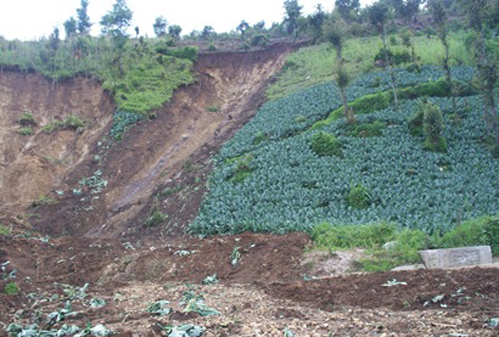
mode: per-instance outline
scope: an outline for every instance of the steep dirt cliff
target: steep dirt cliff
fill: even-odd
[[[104,152],[98,140],[102,140],[111,126],[113,106],[110,100],[97,84],[88,79],[80,78],[55,85],[35,74],[3,73],[1,80],[1,94],[4,98],[1,108],[2,124],[2,137],[14,137],[15,141],[9,143],[2,153],[11,154],[3,164],[5,189],[9,191],[4,197],[7,208],[13,204],[27,206],[25,213],[37,215],[30,221],[39,230],[52,236],[65,235],[84,235],[90,237],[115,237],[135,234],[157,201],[152,198],[160,185],[176,184],[186,167],[195,163],[205,178],[210,169],[209,157],[249,119],[263,101],[265,88],[284,63],[285,56],[293,47],[285,45],[278,45],[266,50],[251,52],[230,52],[201,55],[195,66],[197,80],[195,84],[177,90],[171,102],[155,112],[156,118],[142,121],[123,137],[121,141],[113,144]],[[204,190],[204,186],[186,200],[169,204],[170,219],[180,218],[176,233],[195,215]],[[72,113],[88,121],[89,126],[78,132],[74,130],[62,130],[47,134],[39,131],[54,119],[62,120]],[[72,193],[82,179],[90,177],[99,171],[108,185],[97,195]],[[23,111],[31,111],[39,124],[33,136],[21,136],[14,131],[20,127],[16,121]],[[27,205],[41,195],[46,199],[33,208]]]
[[[13,71],[0,72],[0,191],[0,212],[13,211],[21,212],[24,206],[48,194],[59,185],[66,175],[85,159],[103,133],[110,121],[114,107],[112,101],[96,82],[88,78],[80,77],[59,83],[55,83],[38,74]],[[44,131],[44,126],[63,121],[70,115],[78,116],[87,126],[78,131],[64,128],[50,132]],[[31,122],[20,123],[19,120],[25,112],[29,112],[35,119]],[[32,135],[23,135],[18,133],[29,128],[33,131]]]

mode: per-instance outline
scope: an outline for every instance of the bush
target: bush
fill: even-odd
[[[19,289],[16,283],[14,282],[10,282],[12,283],[7,283],[5,286],[4,293],[9,296],[11,296],[15,295],[19,293]]]
[[[411,55],[408,51],[404,50],[397,50],[393,51],[389,49],[387,49],[388,57],[389,61],[392,66],[401,65],[399,64],[411,62]],[[374,61],[381,60],[385,60],[385,52],[384,48],[381,48],[374,58]]]
[[[384,243],[394,240],[395,236],[396,228],[394,224],[384,222],[364,225],[346,225],[334,226],[329,223],[325,222],[315,226],[310,233],[316,247],[331,249],[338,248],[342,249],[351,248],[381,248]]]
[[[408,119],[408,126],[410,135],[416,137],[424,137],[423,126],[424,111],[420,109],[419,109],[409,118]]]
[[[483,217],[467,221],[464,222],[451,231],[442,236],[441,247],[448,248],[481,245],[490,245],[494,256],[499,256],[499,217]]]
[[[35,120],[34,117],[30,111],[25,111],[18,120],[19,124],[26,127],[38,125],[37,124]]]
[[[377,121],[376,121],[372,123],[364,123],[353,126],[353,129],[349,131],[349,135],[351,136],[364,138],[371,137],[377,137],[382,136],[382,131],[386,126],[383,122]]]
[[[269,138],[267,134],[263,132],[260,131],[255,134],[255,136],[253,142],[254,145],[257,145],[263,142],[268,140]]]
[[[398,89],[399,99],[413,99],[421,97],[447,97],[451,94],[449,86],[445,79],[442,78],[433,82],[421,83],[415,86],[402,89]]]
[[[346,199],[347,203],[351,208],[358,209],[362,209],[369,208],[372,202],[371,196],[367,188],[360,184],[358,184],[355,186],[351,185],[349,194]]]
[[[388,95],[379,91],[378,93],[374,94],[366,95],[357,99],[348,106],[353,109],[355,113],[360,114],[364,114],[371,113],[375,111],[386,109],[390,106],[390,99]]]
[[[144,226],[147,227],[153,227],[160,224],[161,223],[169,217],[157,210],[154,210],[151,215],[151,216],[146,219],[144,223]]]
[[[250,163],[253,159],[252,155],[247,155],[247,156],[240,158],[237,160],[235,169],[229,179],[232,183],[237,184],[238,184],[244,181],[252,172],[253,171],[250,165]]]
[[[65,119],[63,123],[63,127],[69,129],[76,130],[84,127],[84,123],[78,116],[74,115],[70,115]]]
[[[25,127],[27,128],[22,128],[17,130],[16,132],[21,135],[25,136],[29,136],[33,134],[34,132],[34,130],[30,127]]]
[[[268,45],[269,41],[269,39],[267,35],[263,34],[260,33],[252,37],[251,42],[251,46],[261,46],[263,47]]]
[[[442,135],[444,126],[442,113],[439,107],[435,104],[429,101],[424,102],[426,103],[420,103],[419,109],[423,111],[423,129],[425,137],[425,148],[430,151],[437,152],[447,152],[447,143],[445,139]]]
[[[313,135],[311,141],[311,148],[317,155],[322,156],[332,156],[343,157],[342,147],[341,143],[337,140],[335,136],[324,132],[320,132]]]

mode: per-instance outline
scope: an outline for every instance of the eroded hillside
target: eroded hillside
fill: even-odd
[[[0,74],[0,191],[0,212],[7,210],[21,212],[23,207],[43,196],[47,195],[62,182],[66,174],[75,168],[86,158],[96,144],[111,120],[114,107],[113,102],[97,83],[89,78],[79,77],[59,83],[55,83],[35,73],[23,73],[15,71],[5,71]],[[55,123],[62,122],[71,115],[77,116],[86,122],[86,127],[79,130],[68,128],[50,131],[49,127]],[[24,112],[33,115],[33,121],[25,121],[23,126],[20,120]],[[19,134],[24,130],[32,129],[32,134]]]
[[[195,162],[204,170],[209,170],[209,156],[215,150],[249,119],[262,102],[265,87],[283,65],[285,56],[292,48],[288,46],[274,46],[268,50],[245,53],[234,52],[201,55],[195,67],[196,83],[178,90],[170,103],[153,113],[156,118],[141,122],[119,142],[106,141],[105,137],[112,124],[113,103],[97,83],[85,78],[54,84],[38,75],[4,71],[1,78],[2,102],[0,110],[2,118],[2,141],[13,137],[14,141],[3,141],[3,189],[9,191],[2,196],[5,210],[18,214],[26,207],[25,214],[36,213],[30,222],[43,232],[55,236],[68,234],[115,237],[124,234],[128,227],[133,232],[141,225],[153,202],[152,197],[159,185],[174,184],[182,176],[182,168]],[[65,128],[48,133],[41,130],[55,119],[61,121],[73,114],[85,121],[85,127],[77,130]],[[31,111],[36,122],[33,135],[25,136],[15,133],[22,127],[18,121],[23,111]],[[80,180],[94,177],[108,185],[99,192],[81,186]],[[197,193],[188,213],[194,213],[203,194]],[[176,200],[171,207],[173,213],[182,209]],[[34,208],[31,201],[40,199]]]

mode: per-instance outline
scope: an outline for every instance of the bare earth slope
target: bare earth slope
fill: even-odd
[[[201,167],[209,170],[208,157],[226,140],[251,117],[262,102],[265,87],[283,65],[285,56],[291,47],[277,45],[268,50],[245,53],[234,52],[202,55],[196,64],[197,83],[177,90],[171,102],[154,113],[158,116],[154,120],[143,121],[103,155],[103,159],[97,162],[93,159],[99,149],[94,145],[85,160],[71,172],[58,188],[66,192],[64,196],[55,196],[58,200],[57,205],[44,205],[38,211],[40,218],[36,226],[40,230],[51,235],[67,234],[94,237],[116,237],[125,233],[127,228],[136,231],[150,210],[151,197],[157,186],[173,181],[187,161],[198,162],[202,159]],[[97,170],[101,170],[103,179],[108,180],[108,185],[97,198],[82,198],[71,193],[81,179],[92,176]],[[200,195],[194,199],[189,213],[195,213],[201,199]],[[178,213],[182,206],[176,205],[172,213]]]
[[[40,75],[32,73],[23,73],[15,71],[0,72],[0,191],[0,213],[10,209],[20,210],[24,206],[44,195],[49,194],[63,179],[65,175],[83,161],[92,149],[108,123],[114,109],[112,101],[102,90],[98,84],[87,78],[79,77],[56,84]],[[71,115],[76,115],[89,124],[82,133],[68,130],[42,134],[41,129],[55,120],[62,120]],[[31,112],[38,126],[33,126],[34,134],[30,136],[24,136],[15,132],[23,127],[17,122],[25,110]]]

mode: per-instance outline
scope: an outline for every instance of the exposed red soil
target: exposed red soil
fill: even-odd
[[[392,310],[425,310],[439,308],[451,308],[456,310],[475,311],[482,311],[486,314],[498,315],[499,311],[499,269],[485,269],[477,267],[473,269],[453,270],[434,270],[406,271],[342,276],[309,281],[301,281],[293,284],[277,283],[267,286],[267,291],[272,295],[297,301],[306,302],[325,310],[335,310],[338,306],[349,305],[370,309],[383,307]],[[400,282],[406,282],[406,285],[384,286],[389,281],[394,279]],[[443,299],[437,299],[439,295],[443,295]]]
[[[22,208],[42,195],[47,195],[64,180],[64,176],[80,164],[97,142],[110,120],[114,107],[111,99],[94,80],[83,77],[79,77],[56,83],[38,74],[7,70],[0,73],[0,191],[0,213],[8,212],[21,213]],[[61,121],[71,115],[76,115],[88,126],[79,132],[73,130],[63,130],[46,133],[42,132],[43,127],[55,121]],[[37,124],[21,126],[18,120],[25,111],[31,112]],[[33,128],[33,135],[21,135],[16,131],[27,126]]]
[[[93,148],[85,161],[69,174],[63,183],[67,192],[63,197],[55,196],[58,200],[57,205],[43,205],[36,213],[40,218],[36,223],[36,229],[51,235],[84,235],[90,237],[111,237],[126,236],[135,238],[145,235],[158,235],[159,230],[165,235],[178,235],[196,214],[205,189],[206,176],[211,170],[209,159],[217,149],[251,118],[263,101],[265,88],[284,63],[285,55],[295,47],[287,45],[277,45],[265,50],[250,52],[231,52],[201,55],[196,64],[197,83],[177,90],[169,104],[155,112],[156,118],[150,121],[142,121],[118,143],[111,147],[98,163],[92,158],[100,152],[98,147]],[[71,195],[71,188],[78,187],[78,181],[93,174],[99,168],[103,173],[103,178],[108,180],[108,185],[97,199],[91,196],[86,198]],[[194,181],[188,201],[171,198],[158,201],[152,197],[162,186],[177,186]],[[150,216],[153,206],[168,212],[169,218],[157,231],[144,230],[143,221]],[[171,232],[174,223],[179,230]]]

